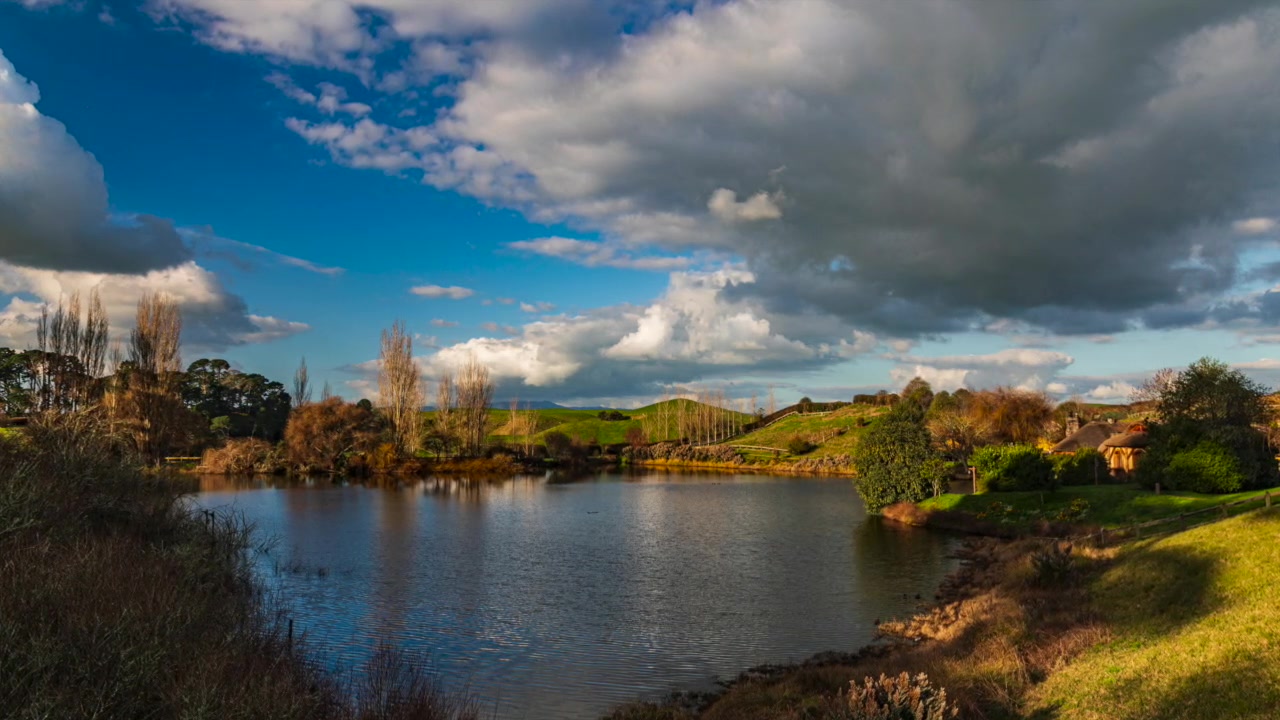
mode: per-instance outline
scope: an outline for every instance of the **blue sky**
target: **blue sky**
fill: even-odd
[[[1149,372],[1214,354],[1269,382],[1280,381],[1278,228],[1280,13],[1266,2],[1224,2],[1198,9],[1138,0],[1121,8],[1037,6],[1003,17],[984,1],[926,4],[536,0],[478,2],[162,0],[126,3],[0,0],[0,340],[28,345],[37,308],[73,290],[100,289],[121,332],[128,329],[128,308],[144,290],[175,295],[188,319],[184,358],[216,355],[284,381],[305,354],[314,374],[348,397],[368,396],[380,329],[404,319],[428,379],[473,354],[492,368],[504,397],[627,404],[704,387],[729,387],[732,394],[827,398],[901,384],[918,373],[939,387],[1009,385],[1117,401]]]

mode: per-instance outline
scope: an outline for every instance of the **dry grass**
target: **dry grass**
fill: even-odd
[[[379,652],[360,683],[345,683],[315,666],[302,643],[290,638],[285,619],[257,583],[247,562],[252,533],[237,518],[194,513],[167,480],[134,471],[135,460],[92,415],[78,415],[33,423],[26,437],[0,439],[0,709],[10,718],[315,718],[321,720],[448,720],[477,717],[473,707],[440,691],[419,663]]]
[[[1046,586],[1037,579],[1030,557],[1045,546],[1037,540],[1001,541],[984,539],[969,542],[961,569],[944,583],[937,606],[909,620],[883,624],[880,631],[893,643],[852,656],[819,659],[791,669],[744,675],[717,699],[695,713],[663,715],[676,710],[659,705],[636,706],[620,710],[615,718],[700,718],[704,720],[844,720],[852,717],[846,694],[851,682],[863,683],[865,677],[926,673],[933,685],[943,688],[963,718],[1018,718],[1024,715],[1028,690],[1082,652],[1109,637],[1109,631],[1089,608],[1084,579],[1107,563],[1112,552],[1073,548],[1069,551],[1080,570],[1059,583]]]

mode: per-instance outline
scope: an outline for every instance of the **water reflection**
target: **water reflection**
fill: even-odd
[[[382,638],[430,651],[449,683],[466,683],[493,705],[499,718],[592,718],[618,703],[675,689],[702,689],[755,663],[799,660],[822,650],[853,650],[872,638],[874,621],[910,611],[918,594],[929,595],[950,566],[948,538],[867,519],[849,481],[684,473],[633,473],[570,477],[523,477],[511,480],[437,478],[417,483],[368,486],[315,481],[205,479],[199,500],[207,506],[233,505],[279,541],[275,554],[288,556],[287,566],[325,570],[275,574],[311,639],[344,663],[355,664]]]

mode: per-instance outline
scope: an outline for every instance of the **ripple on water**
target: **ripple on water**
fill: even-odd
[[[821,650],[854,650],[871,639],[875,620],[910,612],[917,592],[928,596],[951,566],[949,538],[868,520],[849,481],[743,476],[603,475],[583,482],[549,485],[539,477],[476,485],[438,479],[402,488],[329,485],[211,484],[199,497],[206,507],[233,504],[278,544],[261,564],[265,576],[281,587],[306,634],[336,666],[356,667],[381,638],[429,653],[445,682],[477,693],[502,719],[543,720],[595,717],[617,704],[678,689],[710,689],[717,677],[729,677],[754,664],[801,660]],[[326,571],[273,573],[276,564]]]

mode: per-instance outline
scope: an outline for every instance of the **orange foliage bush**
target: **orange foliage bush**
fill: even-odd
[[[289,463],[299,470],[332,473],[346,469],[348,459],[354,455],[369,452],[376,448],[380,439],[381,423],[373,413],[359,405],[346,403],[339,398],[330,398],[324,401],[307,405],[292,412],[285,433],[285,445]]]

